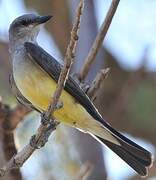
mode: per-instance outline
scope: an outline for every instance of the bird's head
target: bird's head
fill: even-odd
[[[40,16],[36,14],[25,14],[15,19],[11,24],[9,30],[9,40],[12,41],[35,41],[38,33],[39,31],[39,25],[44,23],[48,21],[52,16],[48,15],[49,16]]]

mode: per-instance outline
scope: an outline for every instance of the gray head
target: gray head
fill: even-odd
[[[36,14],[25,14],[15,19],[11,24],[9,30],[9,39],[11,43],[16,43],[16,41],[21,42],[21,43],[27,41],[35,41],[38,33],[39,31],[39,25],[44,23],[48,21],[52,16],[40,16]]]

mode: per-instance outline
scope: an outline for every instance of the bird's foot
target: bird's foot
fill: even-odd
[[[37,138],[36,140],[36,135],[33,135],[30,140],[30,146],[34,148],[35,149],[39,149],[40,147],[38,145]]]
[[[41,113],[41,124],[45,126],[50,123],[50,119],[47,115],[46,112],[42,112],[44,113]]]
[[[55,110],[58,110],[62,108],[63,107],[63,103],[60,99],[57,103]]]
[[[50,121],[45,131],[42,136],[38,139],[37,140],[36,135],[33,135],[31,138],[30,142],[30,146],[36,149],[39,149],[45,145],[48,141],[48,139],[51,134],[56,128],[59,123],[58,121],[54,120],[52,121]]]
[[[45,134],[43,137],[40,137],[39,141],[36,137],[36,135],[33,135],[30,140],[30,146],[35,149],[39,149],[45,145],[48,140],[46,136],[45,138]]]
[[[46,129],[46,130],[42,139],[41,138],[41,142],[40,147],[43,147],[48,141],[48,139],[52,132],[56,129],[57,125],[59,125],[59,122],[55,120],[54,120],[50,121],[50,122],[47,128]]]
[[[90,85],[83,83],[80,84],[80,85],[84,92],[87,94],[88,90],[90,89]]]

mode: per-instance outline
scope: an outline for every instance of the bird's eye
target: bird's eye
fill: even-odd
[[[31,22],[28,20],[24,20],[20,23],[24,26],[28,26]]]

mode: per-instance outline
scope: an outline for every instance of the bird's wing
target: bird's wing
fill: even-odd
[[[55,58],[50,55],[43,49],[39,46],[35,44],[28,42],[26,42],[25,45],[26,50],[29,55],[34,62],[36,63],[45,71],[57,82],[62,68],[62,66]],[[83,90],[73,78],[69,75],[69,76],[64,89],[75,98],[75,100],[83,106],[89,114],[91,114],[96,120],[98,116],[102,117],[101,116],[98,112],[96,108],[93,104],[89,98]]]
[[[103,126],[113,133],[114,135],[120,138],[138,148],[144,149],[117,131],[105,121],[104,120],[94,105],[86,94],[83,90],[73,78],[69,75],[64,89],[75,98],[78,103],[80,103],[93,118],[103,124]],[[36,63],[45,71],[57,82],[61,71],[62,66],[55,58],[50,55],[43,49],[39,46],[30,42],[26,42],[25,45],[26,50],[33,62],[34,61]]]
[[[146,175],[147,173],[147,167],[149,167],[152,163],[152,157],[151,153],[146,150],[129,139],[117,131],[106,122],[101,116],[94,105],[90,100],[89,98],[75,80],[69,75],[69,76],[65,85],[65,90],[74,97],[77,102],[81,104],[92,117],[103,125],[106,129],[110,131],[113,136],[120,142],[120,145],[116,145],[113,143],[97,137],[101,142],[105,144],[117,154],[124,160],[134,169],[141,175]],[[37,45],[26,41],[25,46],[26,51],[32,60],[36,63],[45,71],[57,82],[61,71],[62,67],[55,59],[40,47]]]
[[[69,75],[64,89],[75,98],[77,102],[81,104],[92,117],[101,123],[109,130],[115,135],[126,141],[133,144],[133,145],[138,147],[141,148],[135,143],[134,143],[130,140],[121,134],[113,128],[103,119],[98,111],[94,105],[86,94],[83,90],[73,78]],[[30,42],[26,42],[25,45],[26,50],[29,55],[34,62],[36,63],[45,71],[57,82],[62,68],[62,65],[53,57],[44,50],[44,49],[37,45]]]

